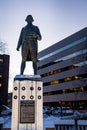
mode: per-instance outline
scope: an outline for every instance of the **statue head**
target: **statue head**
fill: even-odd
[[[32,16],[33,15],[28,15],[25,20],[26,21],[28,22],[26,23],[32,23],[34,20]]]

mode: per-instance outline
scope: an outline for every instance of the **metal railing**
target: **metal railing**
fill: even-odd
[[[55,130],[87,130],[87,120],[59,120],[57,124],[55,124]]]

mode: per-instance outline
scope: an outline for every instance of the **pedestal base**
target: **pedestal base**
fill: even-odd
[[[42,81],[40,76],[36,76],[22,75],[17,75],[14,79],[13,95],[12,112],[12,130],[43,130],[43,90]]]

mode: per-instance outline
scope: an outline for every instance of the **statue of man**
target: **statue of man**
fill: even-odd
[[[25,20],[27,23],[27,25],[23,28],[22,28],[18,43],[17,47],[17,51],[19,51],[19,48],[22,47],[21,51],[22,57],[21,67],[20,74],[23,75],[25,67],[26,67],[26,61],[32,61],[33,65],[34,73],[34,75],[37,75],[37,60],[38,44],[38,40],[41,40],[42,38],[38,27],[32,24],[34,20],[32,16],[33,15],[28,15]]]

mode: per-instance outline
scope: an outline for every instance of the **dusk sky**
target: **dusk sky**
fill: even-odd
[[[20,73],[21,53],[21,51],[19,52],[16,51],[16,48],[18,41],[21,29],[26,25],[25,19],[27,15],[31,14],[32,15],[34,19],[34,23],[33,24],[38,26],[40,30],[42,36],[42,40],[38,42],[38,52],[58,42],[63,39],[80,30],[86,27],[87,27],[87,0],[0,0],[0,41],[6,42],[8,46],[8,53],[10,56],[10,81],[9,85],[10,87],[10,91],[12,91],[12,83],[14,76]],[[32,66],[31,62],[27,63],[26,69],[24,74],[33,74]]]

